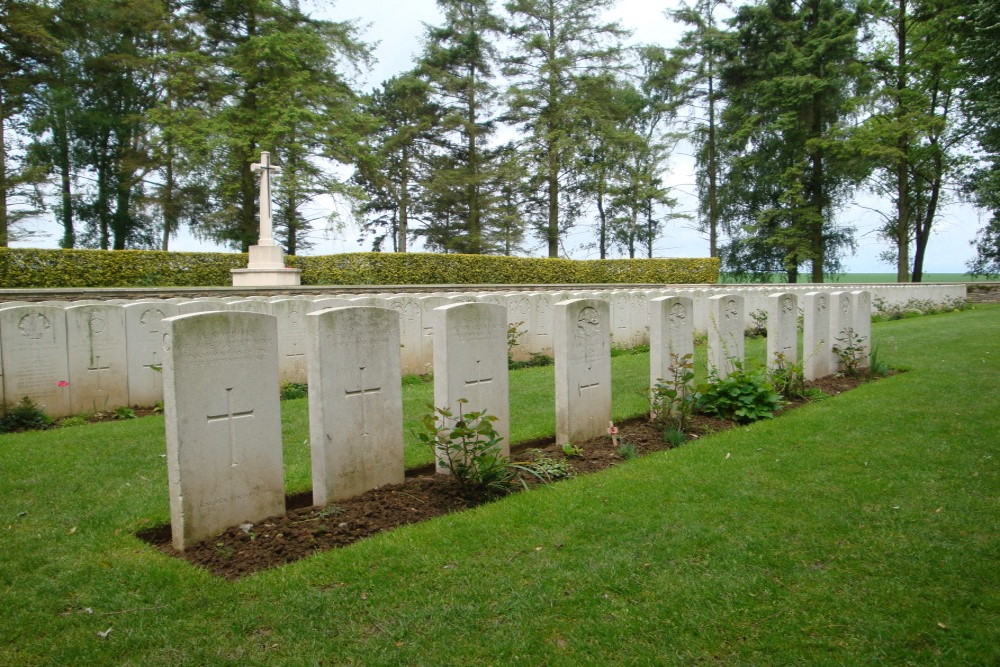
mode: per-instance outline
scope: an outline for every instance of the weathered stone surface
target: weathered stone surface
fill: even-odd
[[[494,427],[502,439],[502,454],[509,455],[510,422],[506,338],[506,309],[498,305],[475,302],[449,304],[433,309],[436,320],[434,328],[434,406],[449,409],[455,414],[484,411],[497,418]],[[469,402],[461,406],[458,399],[465,399]],[[439,462],[438,471],[443,471]]]
[[[124,312],[121,306],[81,305],[66,308],[68,365],[70,387],[71,413],[89,413],[106,411],[129,403]]]
[[[238,311],[223,311],[167,318],[164,342],[164,404],[173,545],[180,550],[238,524],[254,522],[285,511],[278,377],[277,326],[274,316]]]
[[[164,319],[178,315],[175,304],[159,301],[131,302],[124,307],[129,400],[129,405],[152,406],[163,400],[163,338],[165,331]]]
[[[710,372],[715,372],[721,380],[729,376],[744,359],[745,316],[742,297],[735,294],[722,294],[709,297],[707,313],[708,323],[708,367]]]
[[[829,375],[831,371],[830,308],[830,298],[827,292],[814,292],[803,294],[803,311],[804,319],[803,342],[803,375],[806,380],[812,380]]]
[[[660,380],[672,378],[671,366],[683,362],[685,355],[692,355],[689,361],[693,363],[694,341],[694,315],[692,298],[684,296],[664,296],[653,298],[649,303],[650,339],[650,386],[654,387]]]
[[[579,299],[558,302],[554,307],[556,406],[556,437],[558,443],[578,443],[605,433],[611,418],[610,329],[611,316],[609,302],[599,299]]]
[[[17,404],[25,395],[35,401],[50,416],[56,418],[71,415],[65,313],[62,307],[28,305],[0,309],[0,345],[4,368],[4,397],[8,405]]]
[[[420,374],[426,372],[423,366],[421,349],[423,332],[421,316],[422,312],[420,302],[414,297],[402,295],[384,299],[384,307],[388,307],[398,314],[400,330],[400,351],[401,365],[403,374]]]
[[[309,403],[314,504],[323,505],[388,484],[402,483],[404,478],[402,406],[399,339],[400,319],[396,310],[373,307],[345,307],[314,312],[307,316]]]
[[[798,299],[795,293],[787,292],[781,292],[768,295],[767,300],[767,327],[766,360],[768,369],[774,369],[780,366],[787,369],[798,362]]]
[[[302,298],[286,298],[270,302],[271,313],[277,318],[279,365],[279,383],[307,383],[306,358],[306,315],[316,309],[313,300]]]

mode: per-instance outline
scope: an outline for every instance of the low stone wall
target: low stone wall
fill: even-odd
[[[0,289],[0,307],[7,302],[27,302],[125,299],[130,300],[213,297],[245,298],[251,296],[282,297],[303,296],[317,298],[349,294],[363,296],[394,294],[417,294],[534,291],[587,291],[664,289],[685,291],[695,289],[726,290],[740,293],[793,291],[802,293],[815,290],[830,291],[866,290],[890,304],[904,304],[909,300],[927,300],[937,302],[945,299],[966,298],[966,288],[970,292],[969,301],[1000,302],[1000,283],[913,283],[907,284],[885,283],[801,283],[795,285],[778,284],[681,285],[639,284],[485,285],[382,285],[257,287],[181,287]],[[976,290],[978,296],[972,297],[971,290]]]
[[[1000,282],[980,282],[976,283],[967,283],[967,301],[974,303],[1000,303]]]

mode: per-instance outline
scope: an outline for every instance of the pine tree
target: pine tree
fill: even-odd
[[[453,226],[447,235],[427,235],[429,245],[452,251],[474,254],[500,251],[500,247],[491,241],[491,228],[494,222],[495,198],[488,185],[494,180],[494,151],[490,150],[488,142],[495,128],[496,103],[498,91],[493,79],[493,70],[499,56],[495,44],[504,27],[502,21],[491,12],[489,0],[437,0],[445,18],[443,26],[429,28],[425,49],[418,64],[418,72],[429,82],[431,99],[440,111],[440,121],[435,129],[440,153],[434,160],[425,181],[427,204],[432,211],[431,217],[461,221],[457,231]]]
[[[536,167],[538,175],[533,184],[537,199],[545,206],[533,223],[546,244],[549,257],[559,257],[559,245],[563,234],[574,222],[577,206],[573,199],[573,186],[579,175],[575,134],[579,116],[577,84],[581,76],[603,72],[615,66],[620,53],[620,39],[627,33],[616,23],[603,22],[599,15],[613,5],[613,0],[511,0],[505,5],[512,18],[510,33],[514,41],[513,54],[506,60],[506,73],[515,79],[509,91],[511,118],[523,128],[524,142],[519,148]]]
[[[26,135],[32,112],[33,92],[41,85],[45,77],[45,65],[57,59],[60,45],[53,33],[54,19],[52,10],[42,3],[29,0],[14,0],[4,3],[3,19],[0,23],[0,247],[6,247],[10,241],[27,232],[19,228],[22,221],[37,214],[42,203],[36,187],[44,178],[44,173],[24,157],[15,156],[8,148],[15,143],[17,135]]]
[[[719,205],[719,176],[720,168],[718,136],[721,110],[724,100],[720,92],[720,71],[725,60],[725,52],[730,34],[719,25],[716,16],[724,0],[698,0],[692,7],[683,3],[680,9],[668,12],[668,16],[691,27],[682,37],[674,55],[681,59],[685,66],[684,86],[687,90],[688,102],[696,109],[689,136],[696,148],[697,169],[696,174],[699,197],[699,214],[702,228],[708,233],[710,257],[719,257],[720,210]]]
[[[858,142],[852,140],[851,122],[863,100],[866,70],[858,55],[860,14],[850,0],[766,0],[758,5],[741,7],[732,21],[735,31],[734,50],[723,71],[723,92],[728,103],[722,116],[729,139],[724,214],[733,226],[742,228],[739,237],[758,239],[744,248],[755,249],[751,254],[729,253],[728,268],[747,270],[735,261],[749,258],[770,271],[776,259],[793,281],[802,262],[810,262],[812,282],[823,282],[824,273],[838,268],[837,251],[851,242],[848,230],[836,228],[833,215],[838,204],[866,174]]]

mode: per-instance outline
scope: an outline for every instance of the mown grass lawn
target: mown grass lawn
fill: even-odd
[[[908,372],[796,410],[773,421],[734,430],[611,469],[387,534],[231,583],[156,552],[133,535],[137,530],[169,519],[161,417],[0,437],[0,664],[490,664],[801,663],[891,662],[996,664],[1000,657],[1000,307],[982,306],[970,311],[876,324],[873,333],[887,359]],[[291,490],[309,487],[303,406],[290,402],[285,411],[286,475]],[[615,359],[616,414],[642,409],[643,354]],[[542,387],[545,368],[518,372],[517,387]],[[515,439],[530,437],[549,420],[525,417]],[[425,454],[411,447],[407,459],[417,464]]]

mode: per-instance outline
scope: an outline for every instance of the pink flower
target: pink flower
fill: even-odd
[[[614,426],[612,426],[608,428],[608,433],[613,435],[618,433],[618,427]]]
[[[65,387],[69,386],[69,382],[62,380],[58,381],[57,382],[57,386],[61,387]]]

